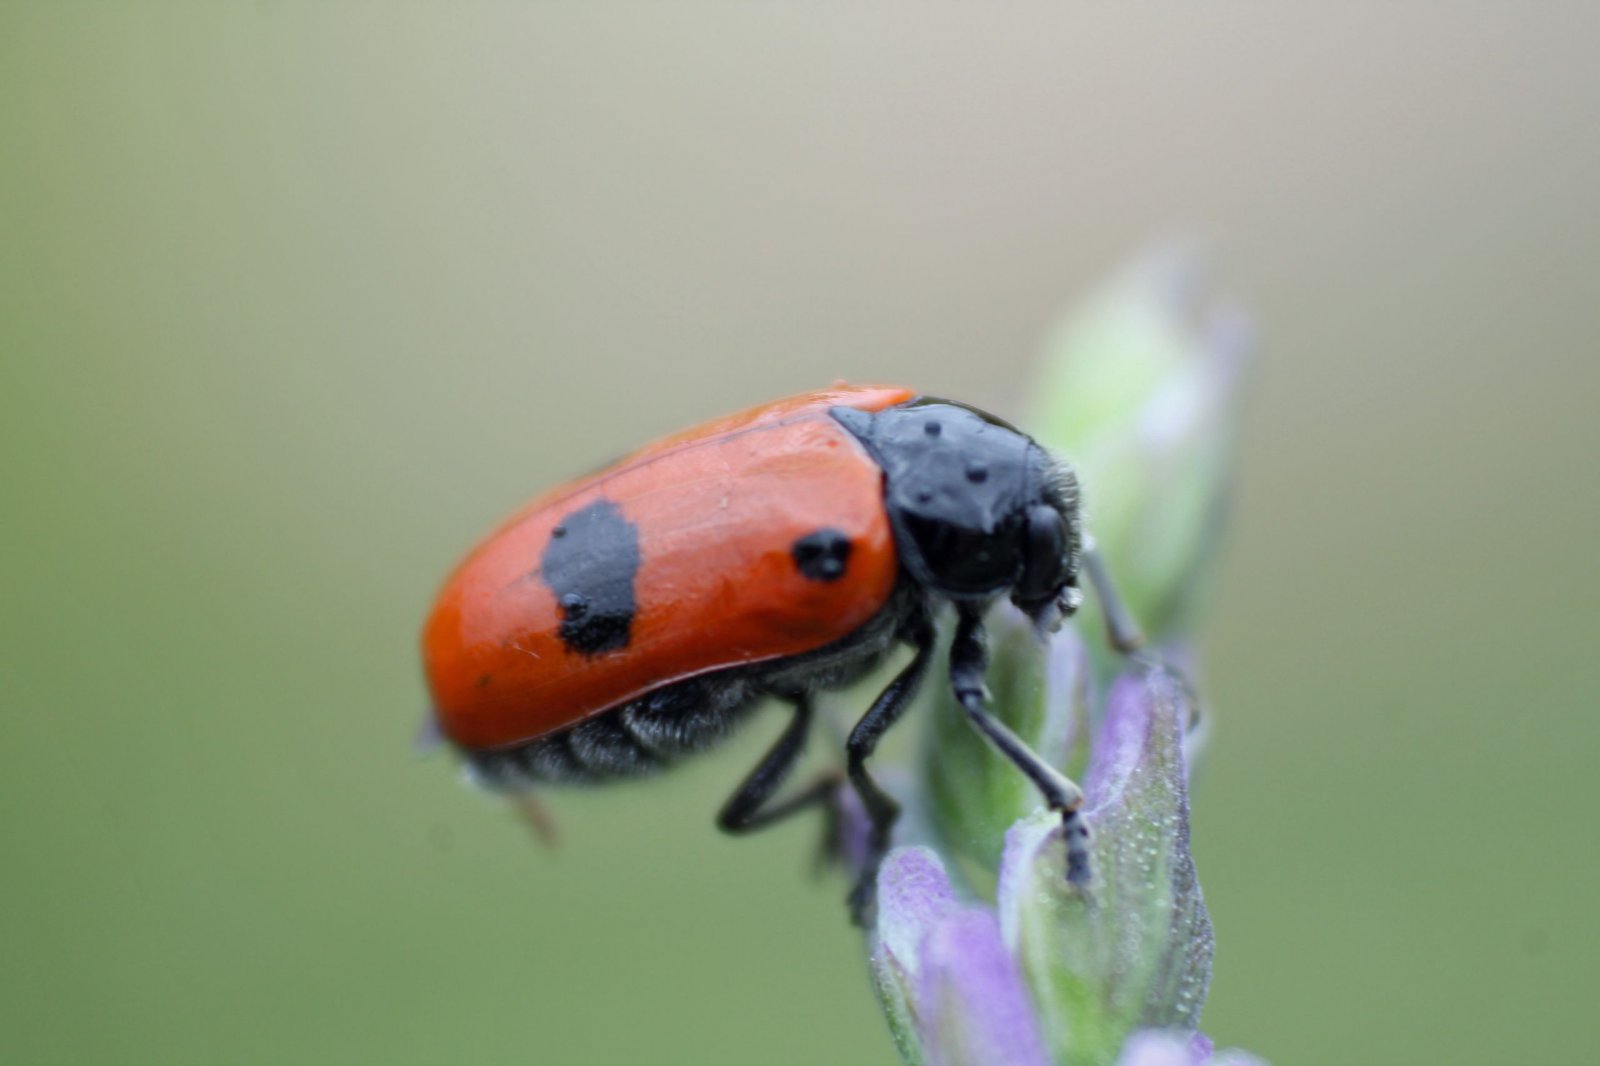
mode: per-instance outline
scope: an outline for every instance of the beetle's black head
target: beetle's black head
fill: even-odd
[[[948,401],[923,398],[874,413],[835,407],[833,415],[862,441],[885,472],[885,499],[904,569],[925,586],[953,600],[984,600],[1004,592],[1040,625],[1051,626],[1077,609],[1081,597],[1076,587],[1080,548],[1077,482],[1070,468],[1017,429],[981,411]]]

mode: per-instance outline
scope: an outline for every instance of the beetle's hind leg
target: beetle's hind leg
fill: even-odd
[[[1028,777],[1043,795],[1049,808],[1061,815],[1067,851],[1067,880],[1075,886],[1086,886],[1091,876],[1088,828],[1079,812],[1083,802],[1083,793],[1077,785],[1043,760],[985,707],[988,695],[985,680],[988,653],[980,609],[963,604],[959,609],[959,620],[950,651],[950,680],[955,697],[974,726],[994,747]]]
[[[792,771],[802,754],[814,715],[811,695],[794,696],[794,717],[782,735],[719,811],[716,824],[724,831],[733,834],[753,832],[781,821],[814,805],[821,805],[825,813],[823,856],[829,854],[836,836],[836,807],[831,801],[842,779],[836,772],[826,773],[791,797],[775,803],[769,803],[773,795]]]

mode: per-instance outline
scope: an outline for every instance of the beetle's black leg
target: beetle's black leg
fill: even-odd
[[[985,680],[987,649],[980,608],[970,605],[960,605],[958,624],[950,653],[950,679],[955,697],[973,724],[995,748],[1027,776],[1043,795],[1049,808],[1061,814],[1067,849],[1067,880],[1076,886],[1086,885],[1090,878],[1089,831],[1078,811],[1083,801],[1081,789],[1037,755],[1003,723],[989,713],[985,707],[988,696]]]
[[[1118,652],[1130,654],[1138,650],[1144,643],[1144,635],[1136,620],[1117,591],[1104,561],[1091,539],[1086,545],[1082,554],[1084,570],[1100,604],[1111,646]]]
[[[1148,669],[1162,666],[1162,657],[1152,653],[1139,653],[1146,640],[1141,628],[1119,593],[1099,552],[1091,539],[1083,551],[1085,571],[1101,605],[1107,628],[1108,641],[1116,652],[1131,656],[1133,660]],[[1184,727],[1186,734],[1195,732],[1202,727],[1202,711],[1199,697],[1192,689],[1187,678],[1180,673],[1168,670],[1169,675],[1185,689],[1190,716]]]
[[[858,925],[866,926],[872,918],[878,868],[888,849],[892,827],[899,814],[900,807],[867,773],[865,763],[882,736],[895,722],[909,705],[925,676],[932,654],[935,636],[932,623],[920,608],[908,623],[903,637],[916,648],[914,658],[888,685],[854,727],[847,741],[848,769],[849,778],[861,800],[870,822],[869,836],[863,868],[849,897],[852,916]]]
[[[813,716],[812,702],[808,695],[795,700],[795,714],[790,724],[757,766],[719,811],[717,823],[722,830],[735,834],[752,832],[770,825],[832,796],[840,783],[838,773],[826,774],[797,794],[781,802],[766,807],[767,802],[792,770],[802,753]],[[829,841],[835,835],[830,830]]]

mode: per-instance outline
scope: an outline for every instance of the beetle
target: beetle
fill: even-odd
[[[839,386],[761,405],[660,440],[601,470],[535,498],[478,544],[445,581],[423,629],[423,657],[438,730],[458,749],[479,783],[520,796],[540,783],[591,783],[652,773],[722,740],[765,697],[789,702],[794,715],[779,739],[721,809],[717,824],[730,833],[746,833],[833,798],[836,774],[780,802],[773,797],[802,753],[817,692],[847,686],[875,669],[901,644],[912,656],[859,719],[846,743],[847,775],[870,821],[866,862],[848,900],[858,923],[870,918],[877,867],[888,847],[899,808],[866,768],[876,744],[907,708],[934,663],[937,609],[953,605],[956,620],[947,679],[972,725],[1032,782],[1064,823],[1068,881],[1082,886],[1091,877],[1080,788],[1034,753],[986,708],[984,613],[1003,595],[1046,630],[1078,609],[1080,570],[1100,573],[1082,538],[1078,483],[1072,468],[1010,424],[971,406],[894,387]]]

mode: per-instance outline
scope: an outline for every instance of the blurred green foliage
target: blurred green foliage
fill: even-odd
[[[527,494],[661,431],[834,378],[900,380],[1007,412],[1053,313],[1170,218],[1213,220],[1267,337],[1205,659],[1216,733],[1195,797],[1196,852],[1219,943],[1206,1031],[1284,1062],[1570,1061],[1580,1058],[1599,942],[1589,900],[1596,576],[1597,212],[1592,7],[1282,10],[1087,13],[1062,9],[301,5],[0,5],[0,730],[0,1021],[5,1059],[23,1062],[892,1063],[837,883],[805,879],[812,826],[731,842],[711,830],[711,814],[781,724],[765,716],[727,750],[661,782],[551,798],[566,839],[554,855],[408,745],[423,706],[413,639],[435,582],[470,540]]]

